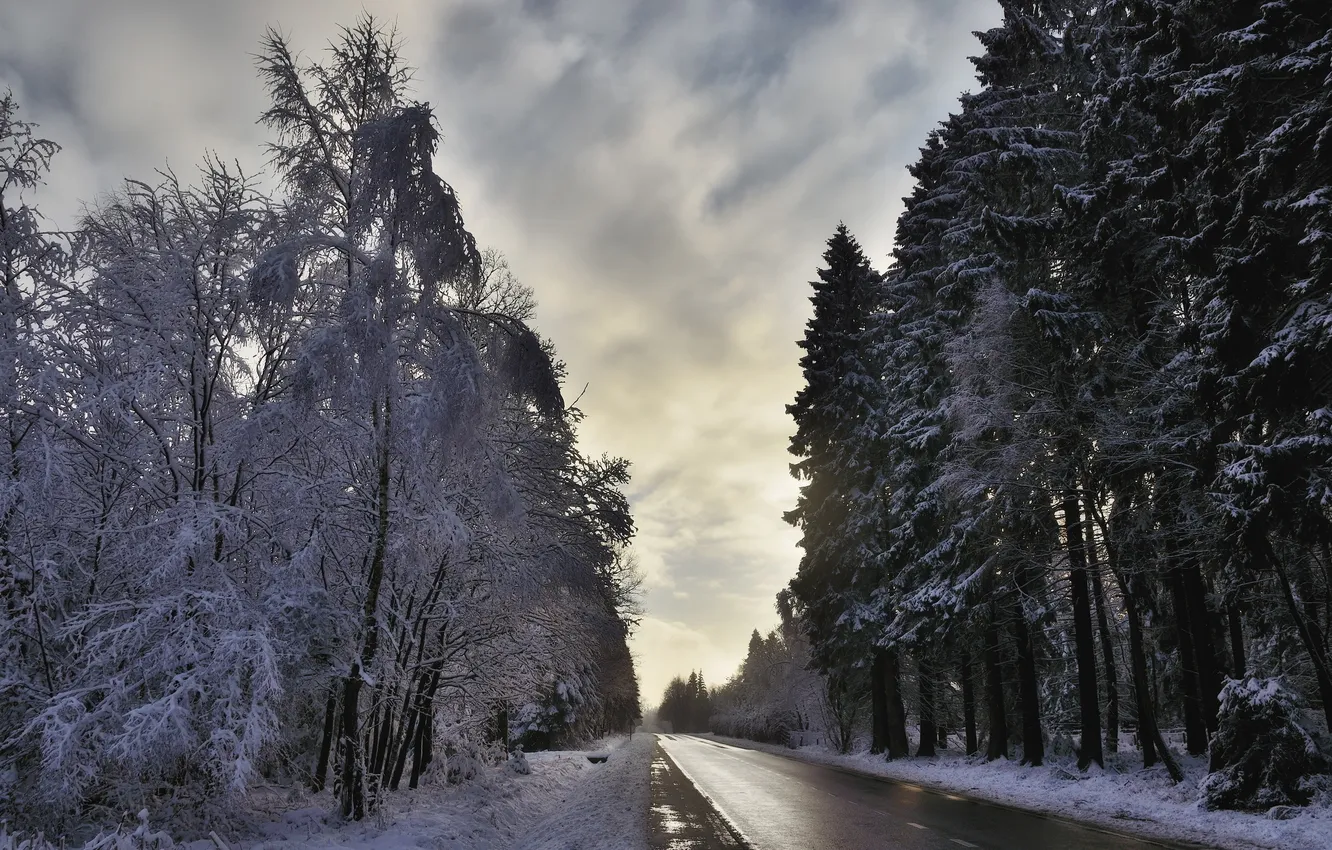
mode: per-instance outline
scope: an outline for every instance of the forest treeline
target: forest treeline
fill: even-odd
[[[896,757],[909,755],[908,720],[916,727],[915,753],[928,756],[952,729],[967,752],[1041,765],[1052,742],[1068,742],[1084,770],[1132,740],[1142,764],[1180,772],[1171,747],[1211,756],[1208,804],[1250,807],[1309,798],[1300,776],[1323,769],[1332,711],[1332,259],[1332,6],[1322,0],[1003,0],[1003,24],[979,34],[978,88],[925,140],[897,228],[891,266],[878,274],[844,225],[829,240],[812,294],[813,315],[802,343],[805,385],[791,406],[799,500],[787,517],[802,533],[803,560],[784,595],[826,689],[855,687],[869,705],[871,749]],[[752,643],[740,687],[763,647]]]
[[[657,711],[657,720],[670,724],[669,731],[678,732],[707,732],[712,709],[709,691],[700,671],[691,671],[687,679],[676,676],[668,683]]]
[[[332,783],[345,816],[360,818],[390,790],[418,783],[427,769],[451,782],[466,777],[491,742],[561,743],[624,728],[639,714],[637,684],[626,641],[637,615],[625,460],[580,454],[575,436],[581,413],[563,400],[554,348],[530,329],[534,294],[512,276],[501,254],[478,249],[452,189],[431,169],[439,135],[430,107],[409,98],[409,77],[394,34],[368,16],[345,30],[316,62],[304,60],[274,31],[262,43],[256,61],[272,102],[263,116],[278,195],[218,157],[208,158],[191,181],[165,171],[95,201],[76,230],[53,232],[28,201],[57,160],[58,147],[21,119],[13,96],[0,100],[0,704],[0,821],[53,834],[73,824],[145,809],[170,821],[224,811],[228,795],[262,782]]]

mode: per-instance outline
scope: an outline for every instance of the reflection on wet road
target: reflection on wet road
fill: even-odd
[[[727,848],[743,848],[744,844],[739,840],[710,803],[663,752],[659,742],[655,749],[651,770],[650,846],[656,850],[723,850]]]
[[[917,786],[890,782],[698,738],[659,735],[658,743],[683,774],[702,790],[755,850],[814,850],[818,848],[927,848],[945,850],[972,847],[988,850],[1040,850],[1044,848],[1085,848],[1089,850],[1124,850],[1158,845],[1060,821],[925,790]],[[697,849],[727,844],[685,843],[653,846]]]

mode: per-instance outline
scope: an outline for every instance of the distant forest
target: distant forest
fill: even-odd
[[[28,201],[59,160],[58,147],[21,118],[13,96],[0,99],[0,711],[0,824],[57,835],[76,826],[143,810],[157,822],[196,830],[254,784],[332,786],[344,816],[360,819],[401,786],[466,780],[483,761],[502,761],[511,742],[543,747],[625,729],[641,712],[627,637],[635,621],[637,576],[625,548],[635,529],[624,494],[628,463],[578,451],[579,412],[561,397],[562,367],[551,344],[529,328],[535,301],[498,252],[479,249],[450,186],[431,170],[440,135],[430,108],[409,98],[409,74],[393,32],[364,17],[310,62],[271,30],[255,58],[272,102],[263,115],[278,195],[215,154],[188,176],[165,170],[96,201],[72,231],[54,231]]]
[[[802,492],[787,519],[803,533],[801,566],[780,599],[784,628],[765,638],[756,633],[742,671],[711,694],[715,730],[777,740],[805,729],[794,707],[822,704],[841,747],[850,747],[862,716],[872,752],[931,755],[952,730],[966,752],[1041,765],[1052,747],[1086,770],[1122,747],[1180,777],[1175,748],[1209,756],[1208,806],[1259,807],[1309,798],[1301,777],[1325,769],[1332,715],[1332,43],[1332,5],[1322,0],[1135,0],[1075,2],[1003,0],[1003,25],[979,34],[978,89],[924,141],[887,272],[876,272],[844,225],[829,240],[812,292],[813,315],[802,343],[805,385],[788,409],[798,426],[790,447]]]

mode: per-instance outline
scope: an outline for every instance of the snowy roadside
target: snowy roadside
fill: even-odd
[[[1176,786],[1159,770],[1093,770],[1081,775],[1069,761],[1051,758],[1043,768],[1024,767],[1005,760],[990,762],[968,759],[955,750],[940,757],[891,761],[862,752],[843,756],[813,745],[796,749],[710,734],[700,736],[732,745],[851,770],[1100,826],[1114,831],[1156,839],[1192,842],[1233,850],[1268,848],[1284,850],[1327,850],[1332,847],[1332,809],[1325,805],[1304,807],[1290,820],[1273,820],[1261,814],[1203,810],[1198,804],[1198,784],[1207,772],[1201,760],[1186,761],[1186,781]]]
[[[489,850],[517,846],[527,850],[574,850],[578,848],[640,848],[646,846],[652,735],[640,735],[631,740],[620,735],[602,740],[588,750],[529,753],[530,775],[518,775],[503,767],[491,769],[484,776],[460,786],[430,786],[389,795],[383,812],[360,823],[340,823],[330,815],[327,795],[311,800],[320,804],[287,812],[257,829],[258,837],[229,843],[238,850],[462,850]],[[587,753],[611,753],[605,764],[588,763]],[[207,842],[194,842],[189,850],[214,847]]]
[[[655,740],[654,735],[643,733],[628,741],[620,739],[622,746],[591,776],[571,789],[555,808],[555,812],[528,830],[525,838],[515,846],[520,850],[641,850],[648,846],[648,813],[650,802],[650,768]]]

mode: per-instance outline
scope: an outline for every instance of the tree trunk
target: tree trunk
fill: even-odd
[[[916,756],[931,757],[935,755],[935,740],[937,735],[936,722],[935,687],[933,666],[925,652],[920,651],[917,662],[918,668],[919,743]]]
[[[1043,764],[1044,746],[1034,649],[1029,626],[1019,603],[1013,622],[1017,657],[1020,708],[1021,712],[1023,757],[1021,763],[1039,767]],[[1025,569],[1020,568],[1018,573],[1019,589],[1025,587]]]
[[[1171,569],[1169,577],[1179,645],[1178,650],[1181,680],[1184,703],[1184,713],[1187,751],[1192,755],[1199,755],[1207,751],[1207,730],[1203,717],[1194,646],[1194,637],[1196,630],[1190,620],[1190,609],[1187,603],[1182,572],[1178,567]]]
[[[871,754],[885,753],[888,748],[888,699],[886,678],[887,662],[886,651],[876,648],[873,652],[871,668],[872,714],[872,727]]]
[[[1227,607],[1228,626],[1231,654],[1231,677],[1235,679],[1244,679],[1246,672],[1246,662],[1241,613],[1237,605],[1233,604]]]
[[[427,674],[423,673],[415,689],[409,688],[408,698],[410,707],[407,712],[401,731],[400,740],[395,755],[389,784],[390,790],[398,790],[408,756],[415,744],[415,736],[421,712],[420,703],[422,690],[427,684]]]
[[[1007,757],[1008,747],[1008,738],[1004,700],[998,629],[994,621],[995,613],[992,609],[985,625],[985,655],[988,732],[987,759],[992,760]]]
[[[901,694],[901,681],[900,660],[896,649],[887,649],[885,653],[885,677],[888,712],[888,729],[887,742],[889,759],[903,758],[909,755],[909,744],[906,731],[906,713]]]
[[[1107,563],[1117,582],[1124,604],[1129,627],[1130,669],[1135,709],[1137,717],[1139,742],[1145,769],[1154,766],[1159,754],[1175,782],[1181,781],[1182,774],[1170,753],[1165,747],[1158,726],[1152,697],[1153,683],[1149,672],[1143,627],[1142,605],[1151,606],[1149,594],[1140,575],[1124,573],[1117,552],[1115,530],[1125,512],[1131,509],[1133,499],[1131,492],[1116,499],[1115,512],[1108,523],[1103,514],[1093,506],[1088,509],[1097,522],[1106,545]]]
[[[1206,604],[1206,588],[1199,566],[1195,563],[1183,567],[1182,573],[1186,602],[1189,608],[1189,621],[1192,626],[1195,658],[1195,668],[1197,672],[1200,698],[1199,705],[1203,723],[1209,734],[1217,732],[1218,727],[1219,695],[1222,684],[1211,627],[1213,618]]]
[[[979,750],[976,725],[975,699],[971,666],[971,658],[968,650],[963,650],[961,655],[960,664],[966,754],[970,756],[975,755]]]
[[[364,818],[364,787],[359,744],[358,715],[358,703],[361,684],[360,661],[355,661],[344,683],[342,729],[342,752],[341,807],[343,816],[358,820]]]
[[[1071,492],[1065,496],[1063,504],[1066,539],[1069,561],[1074,621],[1074,630],[1080,710],[1081,741],[1078,753],[1078,768],[1084,770],[1094,762],[1100,766],[1104,764],[1101,736],[1100,715],[1094,639],[1091,618],[1090,601],[1080,503],[1077,495]]]
[[[335,734],[335,724],[337,712],[337,683],[331,685],[327,701],[317,765],[313,776],[312,787],[313,791],[317,793],[323,791],[325,787],[332,744]]]
[[[1105,742],[1106,750],[1111,753],[1118,753],[1119,714],[1118,678],[1112,638],[1108,623],[1105,595],[1095,551],[1094,540],[1088,528],[1088,550],[1089,562],[1092,568],[1090,577],[1105,674],[1106,688],[1106,709]]]
[[[1154,739],[1159,753],[1173,782],[1177,784],[1183,781],[1184,775],[1164,739],[1158,726],[1154,726]]]
[[[433,714],[434,698],[438,688],[441,670],[437,665],[431,672],[429,685],[423,689],[413,749],[413,764],[409,782],[409,788],[417,788],[421,777],[433,758]]]

